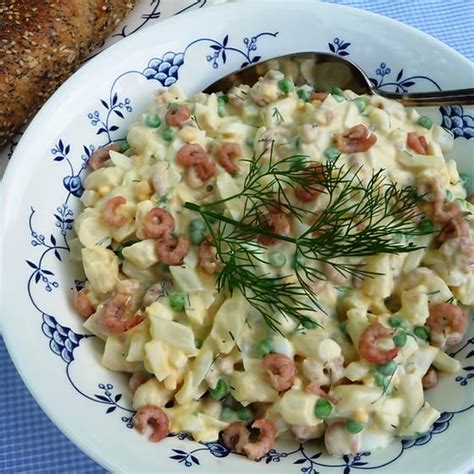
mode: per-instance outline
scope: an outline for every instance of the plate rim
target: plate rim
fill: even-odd
[[[114,44],[87,62],[64,82],[46,102],[34,117],[22,137],[12,156],[0,185],[0,262],[3,261],[4,244],[6,233],[5,229],[8,222],[8,215],[7,206],[2,204],[12,195],[11,188],[16,179],[16,169],[27,163],[28,157],[22,150],[28,151],[29,139],[40,132],[44,121],[64,94],[78,81],[82,81],[106,56],[112,56],[125,45],[135,42],[140,44],[141,38],[152,34],[154,30],[162,28],[166,24],[170,29],[174,24],[178,24],[190,17],[205,17],[210,10],[238,10],[245,7],[245,2],[239,2],[211,6],[201,9],[186,12],[174,17],[166,19],[137,32],[121,41]],[[24,373],[20,358],[20,349],[15,347],[14,340],[10,340],[10,336],[6,304],[8,299],[4,293],[2,283],[5,270],[0,270],[0,330],[8,352],[22,380],[35,401],[56,427],[79,449],[100,466],[113,471],[117,469],[115,465],[102,457],[100,448],[84,443],[73,429],[69,429],[67,425],[59,415],[54,414],[53,408],[49,406],[47,398],[41,395],[41,390],[38,385],[33,385]],[[387,23],[393,28],[409,31],[424,38],[425,41],[434,42],[437,50],[442,49],[444,54],[454,55],[474,72],[474,64],[460,53],[436,38],[411,26],[394,19],[372,12],[350,6],[317,2],[313,0],[299,0],[289,3],[284,0],[254,0],[252,6],[267,4],[271,1],[291,8],[298,5],[315,9],[320,8],[327,10],[339,10],[348,14],[356,12],[377,22]],[[465,467],[469,466],[469,459],[466,459]]]

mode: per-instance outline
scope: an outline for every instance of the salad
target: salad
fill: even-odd
[[[329,93],[315,92],[309,85],[297,86],[279,71],[270,71],[253,86],[236,86],[226,93],[185,96],[176,86],[158,91],[153,107],[129,130],[126,142],[101,148],[92,155],[82,197],[84,208],[74,224],[77,237],[70,246],[82,264],[87,279],[84,288],[72,297],[86,328],[104,341],[103,366],[130,374],[135,426],[140,433],[151,428],[150,441],[159,441],[171,433],[186,431],[197,441],[208,442],[221,438],[227,447],[254,460],[264,457],[280,436],[303,441],[322,438],[329,454],[340,455],[386,447],[395,436],[410,437],[428,431],[441,414],[425,400],[424,391],[436,386],[439,372],[456,373],[461,365],[445,351],[462,340],[468,324],[467,309],[474,304],[474,275],[473,204],[466,191],[468,176],[457,171],[455,160],[445,158],[454,138],[429,118],[379,96],[362,96],[333,87]]]

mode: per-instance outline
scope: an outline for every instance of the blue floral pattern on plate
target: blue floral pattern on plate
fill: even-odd
[[[379,67],[375,71],[375,77],[369,77],[374,87],[381,90],[388,88],[397,92],[407,92],[412,87],[421,82],[438,90],[442,90],[437,82],[431,78],[424,75],[405,76],[404,67],[399,70],[394,79],[389,79],[393,71],[387,63],[381,62]],[[474,137],[474,117],[464,112],[463,106],[442,106],[439,108],[442,118],[441,125],[452,133],[455,138],[461,138],[470,139]],[[337,37],[327,44],[330,51],[343,57],[351,55],[348,49],[352,44],[342,39]]]
[[[90,125],[97,128],[96,135],[105,138],[105,143],[79,146],[80,162],[79,170],[74,168],[71,156],[79,153],[63,137],[50,149],[53,161],[66,164],[67,172],[62,183],[66,193],[64,201],[57,207],[53,217],[59,235],[45,235],[36,230],[34,224],[35,208],[31,208],[28,222],[32,246],[42,252],[35,261],[25,260],[31,271],[28,283],[28,294],[33,305],[42,315],[41,330],[48,340],[51,351],[62,359],[66,366],[65,374],[76,391],[90,401],[104,405],[106,414],[120,413],[122,421],[128,429],[133,427],[132,420],[134,412],[127,404],[120,404],[125,398],[122,393],[115,393],[113,384],[106,382],[97,383],[94,393],[87,392],[75,381],[70,369],[75,359],[75,352],[84,340],[94,337],[87,334],[80,334],[61,324],[57,318],[42,309],[33,293],[34,288],[41,284],[47,292],[52,292],[61,286],[45,262],[52,256],[61,262],[63,254],[69,252],[68,236],[72,229],[74,215],[69,203],[71,199],[78,198],[83,194],[82,178],[91,155],[97,147],[124,139],[120,123],[134,108],[129,98],[121,98],[114,88],[120,78],[128,74],[139,74],[164,86],[172,85],[178,81],[181,68],[185,67],[186,54],[193,45],[206,42],[209,46],[209,53],[204,59],[215,69],[228,61],[231,56],[239,61],[241,67],[260,61],[261,56],[256,54],[258,43],[263,38],[276,38],[279,32],[264,32],[242,39],[243,49],[232,45],[231,38],[227,35],[220,41],[209,38],[200,38],[190,43],[180,52],[166,52],[160,57],[152,58],[141,71],[128,71],[117,78],[112,85],[108,98],[99,99],[100,107],[87,115]],[[371,462],[371,451],[322,462],[323,451],[308,444],[301,444],[289,451],[279,451],[274,447],[259,462],[268,464],[287,462],[289,471],[292,465],[303,474],[320,474],[323,467],[326,473],[333,470],[347,474],[354,470],[379,469],[392,463],[401,457],[406,450],[429,443],[433,437],[447,430],[454,415],[470,410],[474,405],[470,405],[457,411],[443,412],[430,431],[416,438],[399,440],[397,452],[384,462]],[[220,442],[195,443],[196,448],[189,450],[172,448],[169,458],[188,468],[200,466],[199,455],[207,454],[216,458],[225,458],[232,452]],[[394,88],[398,91],[405,91],[419,81],[425,81],[438,88],[436,81],[424,75],[405,76],[403,67],[393,79],[387,80],[392,73],[391,68],[383,61],[375,71],[375,78],[371,79],[375,86],[381,88]],[[464,113],[462,108],[450,107],[442,110],[444,126],[452,130],[456,137],[472,138],[472,118]],[[337,37],[327,43],[329,50],[342,56],[349,56],[351,43]],[[453,380],[460,387],[466,387],[473,374],[474,367],[467,362],[462,368],[466,375],[459,375]],[[454,355],[466,360],[474,356],[474,338],[470,338]],[[180,440],[192,440],[186,433],[180,433],[175,436]],[[79,290],[84,282],[76,279],[73,285]]]

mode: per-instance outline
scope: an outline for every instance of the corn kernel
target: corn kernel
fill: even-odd
[[[368,419],[368,414],[365,410],[361,409],[358,409],[353,413],[352,418],[356,421],[360,423],[367,423]]]
[[[104,185],[98,188],[98,193],[102,196],[104,196],[108,194],[111,190],[112,189],[108,186]]]
[[[363,378],[362,381],[364,385],[369,386],[374,386],[374,379],[372,375],[370,375],[368,376]]]
[[[176,390],[178,382],[177,377],[177,372],[175,371],[170,371],[169,375],[165,378],[164,383],[165,388],[171,390]]]
[[[135,188],[135,192],[139,201],[143,201],[148,199],[152,193],[152,189],[147,181],[142,181],[138,183],[137,182]]]
[[[179,138],[188,143],[192,142],[196,140],[196,129],[192,127],[188,126],[184,126],[177,134]]]

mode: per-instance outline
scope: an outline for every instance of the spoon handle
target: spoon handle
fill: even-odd
[[[474,88],[468,88],[464,89],[451,90],[417,93],[397,93],[375,90],[376,93],[386,98],[396,100],[407,106],[430,106],[453,105],[474,105]]]

